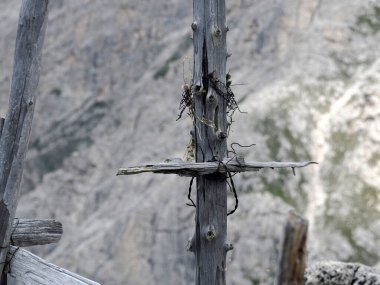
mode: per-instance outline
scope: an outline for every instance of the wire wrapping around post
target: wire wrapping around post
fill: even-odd
[[[238,202],[238,198],[234,183],[232,176],[233,176],[229,170],[227,166],[224,162],[219,160],[219,164],[220,162],[224,167],[228,175],[228,177],[230,181],[230,183],[227,183],[234,195],[235,201],[235,205],[234,209],[227,213],[227,217],[228,216],[232,214],[237,210],[239,201]]]
[[[21,247],[16,247],[16,248],[10,257],[10,258],[5,260],[4,262],[0,263],[0,264],[4,264],[4,268],[3,273],[6,274],[11,273],[11,265],[10,265],[17,252],[20,248]]]
[[[190,183],[188,193],[188,200],[191,201],[192,204],[188,203],[185,204],[192,207],[194,207],[196,208],[196,206],[194,202],[191,197],[192,185],[195,177],[192,177],[190,181]]]
[[[225,169],[227,173],[230,182],[227,181],[227,177],[226,180],[228,187],[229,185],[230,190],[234,195],[235,202],[235,206],[234,209],[227,213],[227,216],[232,214],[237,210],[239,202],[238,197],[233,179],[233,175],[229,170],[227,166],[223,161],[219,160],[214,160],[212,161],[217,161],[220,166],[221,163]],[[190,181],[188,192],[188,196],[187,197],[191,204],[190,203],[186,203],[186,205],[197,208],[196,207],[196,205],[192,199],[191,196],[193,182],[195,177],[192,177]],[[218,168],[215,173],[217,173],[219,170],[219,165]]]
[[[13,229],[11,233],[10,239],[11,243],[11,245],[14,245],[13,236],[19,224],[19,218],[15,218],[16,221],[17,219],[17,222]]]

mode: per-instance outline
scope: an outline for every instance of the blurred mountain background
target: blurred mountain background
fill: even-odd
[[[63,239],[56,245],[37,247],[32,250],[53,263],[105,284],[194,284],[193,254],[186,252],[186,245],[194,230],[194,209],[186,206],[189,179],[172,176],[145,174],[134,177],[115,177],[118,167],[161,161],[169,157],[182,157],[191,127],[189,117],[176,122],[183,83],[191,81],[192,45],[190,24],[192,20],[192,2],[181,0],[121,0],[117,1],[85,0],[55,0],[50,2],[50,14],[43,55],[43,64],[32,134],[17,215],[21,218],[54,218],[64,223]],[[234,243],[235,249],[227,255],[228,284],[250,285],[269,284],[273,281],[286,211],[293,207],[310,221],[310,234],[308,244],[309,265],[318,260],[356,261],[372,266],[380,266],[380,89],[380,2],[367,0],[340,1],[298,0],[228,0],[227,4],[228,48],[232,54],[227,63],[235,85],[233,89],[242,110],[249,114],[236,114],[229,142],[257,145],[251,148],[238,149],[249,160],[317,160],[320,165],[298,170],[295,176],[288,170],[241,174],[234,177],[239,196],[239,209],[228,220],[228,241]],[[0,111],[4,116],[7,106],[20,1],[2,0],[0,4]],[[233,207],[232,195],[228,206]]]

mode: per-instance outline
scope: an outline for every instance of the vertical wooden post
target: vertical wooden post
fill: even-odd
[[[225,0],[193,0],[193,16],[194,20],[191,26],[194,33],[194,53],[193,98],[195,114],[195,126],[193,134],[196,142],[196,162],[203,162],[215,160],[223,160],[227,155],[227,132],[226,101],[211,86],[210,78],[225,84],[226,78],[226,38],[227,28],[225,22]],[[218,174],[197,177],[197,201],[195,238],[192,246],[196,260],[196,285],[225,285],[226,257],[226,249],[225,244],[227,229],[227,203],[226,174]]]
[[[3,272],[4,264],[8,250],[13,220],[17,205],[17,199],[22,175],[24,160],[27,151],[33,116],[34,108],[36,100],[36,91],[39,79],[41,55],[42,47],[46,28],[48,9],[48,0],[23,0],[20,12],[19,23],[17,34],[14,60],[14,64],[9,103],[9,107],[0,140],[0,271]],[[3,274],[0,278],[4,284]]]
[[[276,278],[275,285],[301,285],[305,284],[304,277],[306,262],[306,246],[308,226],[308,222],[293,211],[289,211],[286,225],[284,231],[284,236]]]

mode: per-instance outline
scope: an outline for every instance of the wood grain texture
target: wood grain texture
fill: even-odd
[[[283,242],[281,250],[279,264],[276,279],[276,285],[301,285],[305,284],[304,276],[306,263],[306,246],[308,226],[308,222],[293,211],[290,211],[288,215],[286,226],[285,226]]]
[[[193,132],[196,145],[195,156],[197,162],[206,162],[227,157],[227,132],[226,101],[211,87],[210,76],[225,84],[226,74],[226,45],[225,12],[225,0],[193,0],[193,23],[197,23],[197,28],[193,30],[194,57],[193,84],[194,89],[193,100],[195,115],[195,126]],[[225,248],[227,229],[227,189],[225,172],[207,175],[197,176],[197,189],[194,249],[196,264],[196,272],[195,285],[222,285],[226,284],[225,274],[226,270],[226,252]]]
[[[54,220],[20,219],[14,219],[11,235],[11,244],[15,246],[19,246],[23,247],[56,243],[60,240],[63,232],[62,225],[60,222]]]
[[[99,283],[95,282],[45,261],[37,256],[23,249],[11,246],[7,258],[7,263],[8,261],[10,270],[8,274],[10,278],[15,281],[17,285],[91,285],[99,285]]]
[[[23,0],[20,11],[19,24],[17,32],[13,72],[9,101],[9,106],[2,132],[0,140],[0,200],[4,203],[0,203],[0,207],[5,207],[9,214],[6,221],[2,215],[0,224],[6,226],[6,230],[5,234],[0,241],[0,271],[2,271],[4,262],[7,254],[7,248],[9,244],[13,220],[17,205],[17,199],[23,170],[24,160],[28,147],[29,139],[32,123],[34,108],[36,100],[36,91],[39,79],[42,48],[47,23],[48,5],[49,0]],[[0,209],[0,212],[4,212],[4,209]]]
[[[226,173],[226,167],[231,172],[243,172],[258,171],[265,168],[277,169],[278,168],[301,168],[316,163],[314,162],[240,162],[235,159],[225,158],[223,161],[224,165],[217,162],[201,162],[197,163],[193,162],[175,161],[152,164],[150,164],[119,169],[117,175],[133,175],[148,172],[166,174],[175,174],[192,177],[192,176],[207,175],[218,173]]]

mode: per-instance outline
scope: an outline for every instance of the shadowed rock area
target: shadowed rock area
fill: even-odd
[[[35,117],[17,218],[53,218],[62,222],[65,231],[59,244],[32,249],[49,261],[104,284],[194,284],[193,255],[185,250],[194,228],[194,209],[186,206],[189,179],[175,176],[144,174],[134,177],[116,177],[117,168],[161,161],[167,158],[182,157],[189,139],[191,119],[184,118],[176,122],[183,84],[191,81],[192,51],[191,31],[192,1],[134,0],[107,1],[93,0],[55,0],[51,3]],[[236,213],[228,218],[228,242],[234,243],[234,250],[227,254],[227,284],[246,285],[271,284],[275,275],[280,242],[287,211],[293,207],[310,220],[309,265],[322,260],[356,261],[373,267],[380,262],[380,158],[378,151],[380,140],[380,52],[378,45],[380,38],[380,9],[377,2],[368,0],[343,1],[297,0],[227,0],[228,49],[232,54],[227,63],[237,101],[247,114],[236,114],[229,141],[247,145],[255,142],[255,147],[236,150],[248,160],[317,160],[320,165],[298,170],[294,178],[291,170],[239,174],[234,177],[239,196],[239,207]],[[0,113],[5,114],[7,102],[19,8],[19,1],[3,0],[0,4]],[[317,268],[307,281],[315,283],[320,274]],[[229,210],[235,205],[231,193]]]

